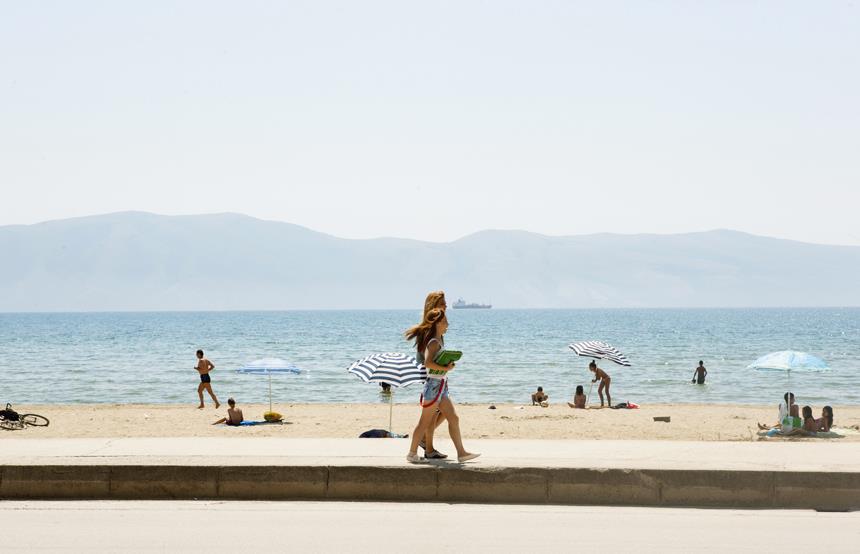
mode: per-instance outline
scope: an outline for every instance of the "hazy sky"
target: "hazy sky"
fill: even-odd
[[[554,235],[600,232],[678,232],[723,228],[824,243],[860,244],[860,3],[839,1],[629,1],[339,2],[203,2],[4,2],[0,13],[0,225],[132,209],[170,214],[232,211],[299,224],[344,237],[398,236],[445,241],[484,228],[520,228]]]

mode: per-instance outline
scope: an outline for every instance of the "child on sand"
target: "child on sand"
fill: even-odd
[[[229,407],[227,411],[227,416],[213,423],[213,425],[224,423],[231,426],[237,426],[244,421],[242,410],[235,407],[235,401],[232,397],[228,399]]]
[[[582,409],[586,409],[586,397],[584,393],[583,385],[578,385],[576,388],[575,394],[573,399],[573,403],[568,402],[568,406],[572,408]]]
[[[816,422],[818,426],[818,430],[824,432],[829,432],[833,424],[833,411],[831,406],[824,406],[822,410],[821,417]]]
[[[196,353],[198,361],[194,369],[198,371],[201,383],[198,386],[198,394],[200,403],[198,409],[204,409],[203,391],[206,390],[215,403],[215,408],[218,409],[220,404],[211,387],[211,378],[208,373],[213,370],[215,366],[205,357],[202,349],[198,349]]]
[[[609,407],[612,407],[611,402],[610,388],[611,380],[610,376],[605,371],[598,367],[595,361],[592,361],[589,365],[589,370],[594,372],[595,376],[591,383],[594,383],[600,381],[598,388],[598,394],[600,398],[600,407],[603,408],[604,404],[603,392],[605,388],[607,399],[607,403]]]
[[[537,392],[532,393],[531,397],[532,401],[532,405],[539,405],[542,407],[548,407],[548,396],[543,392],[543,388],[541,386],[537,387]]]
[[[810,434],[815,434],[819,430],[819,426],[817,420],[813,416],[812,408],[809,406],[804,406],[802,410],[803,420],[802,430]]]

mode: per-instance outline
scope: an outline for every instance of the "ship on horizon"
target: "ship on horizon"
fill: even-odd
[[[491,309],[493,305],[489,304],[471,303],[466,303],[463,298],[460,298],[451,306],[455,309]]]

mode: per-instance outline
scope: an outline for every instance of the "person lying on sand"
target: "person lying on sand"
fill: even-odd
[[[833,423],[833,411],[831,406],[824,406],[821,414],[821,418],[817,419],[816,423],[818,427],[818,431],[824,432],[828,432],[831,430]]]
[[[578,385],[576,389],[575,394],[573,398],[573,403],[568,402],[568,406],[572,408],[582,409],[586,409],[586,397],[584,393],[583,385]]]
[[[227,411],[227,417],[220,419],[213,423],[213,425],[224,423],[233,426],[237,426],[244,421],[242,410],[235,407],[236,401],[232,397],[228,399],[229,407]]]
[[[543,388],[539,385],[536,392],[531,394],[532,405],[539,405],[543,407],[548,407],[548,395],[543,392]]]
[[[803,423],[802,430],[813,435],[817,433],[819,429],[819,425],[817,421],[813,416],[813,412],[811,406],[804,406],[802,410],[803,418]]]

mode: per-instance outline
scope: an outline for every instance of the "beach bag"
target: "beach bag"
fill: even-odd
[[[0,418],[9,421],[19,421],[19,414],[12,409],[11,403],[7,403],[6,409],[0,411]]]

